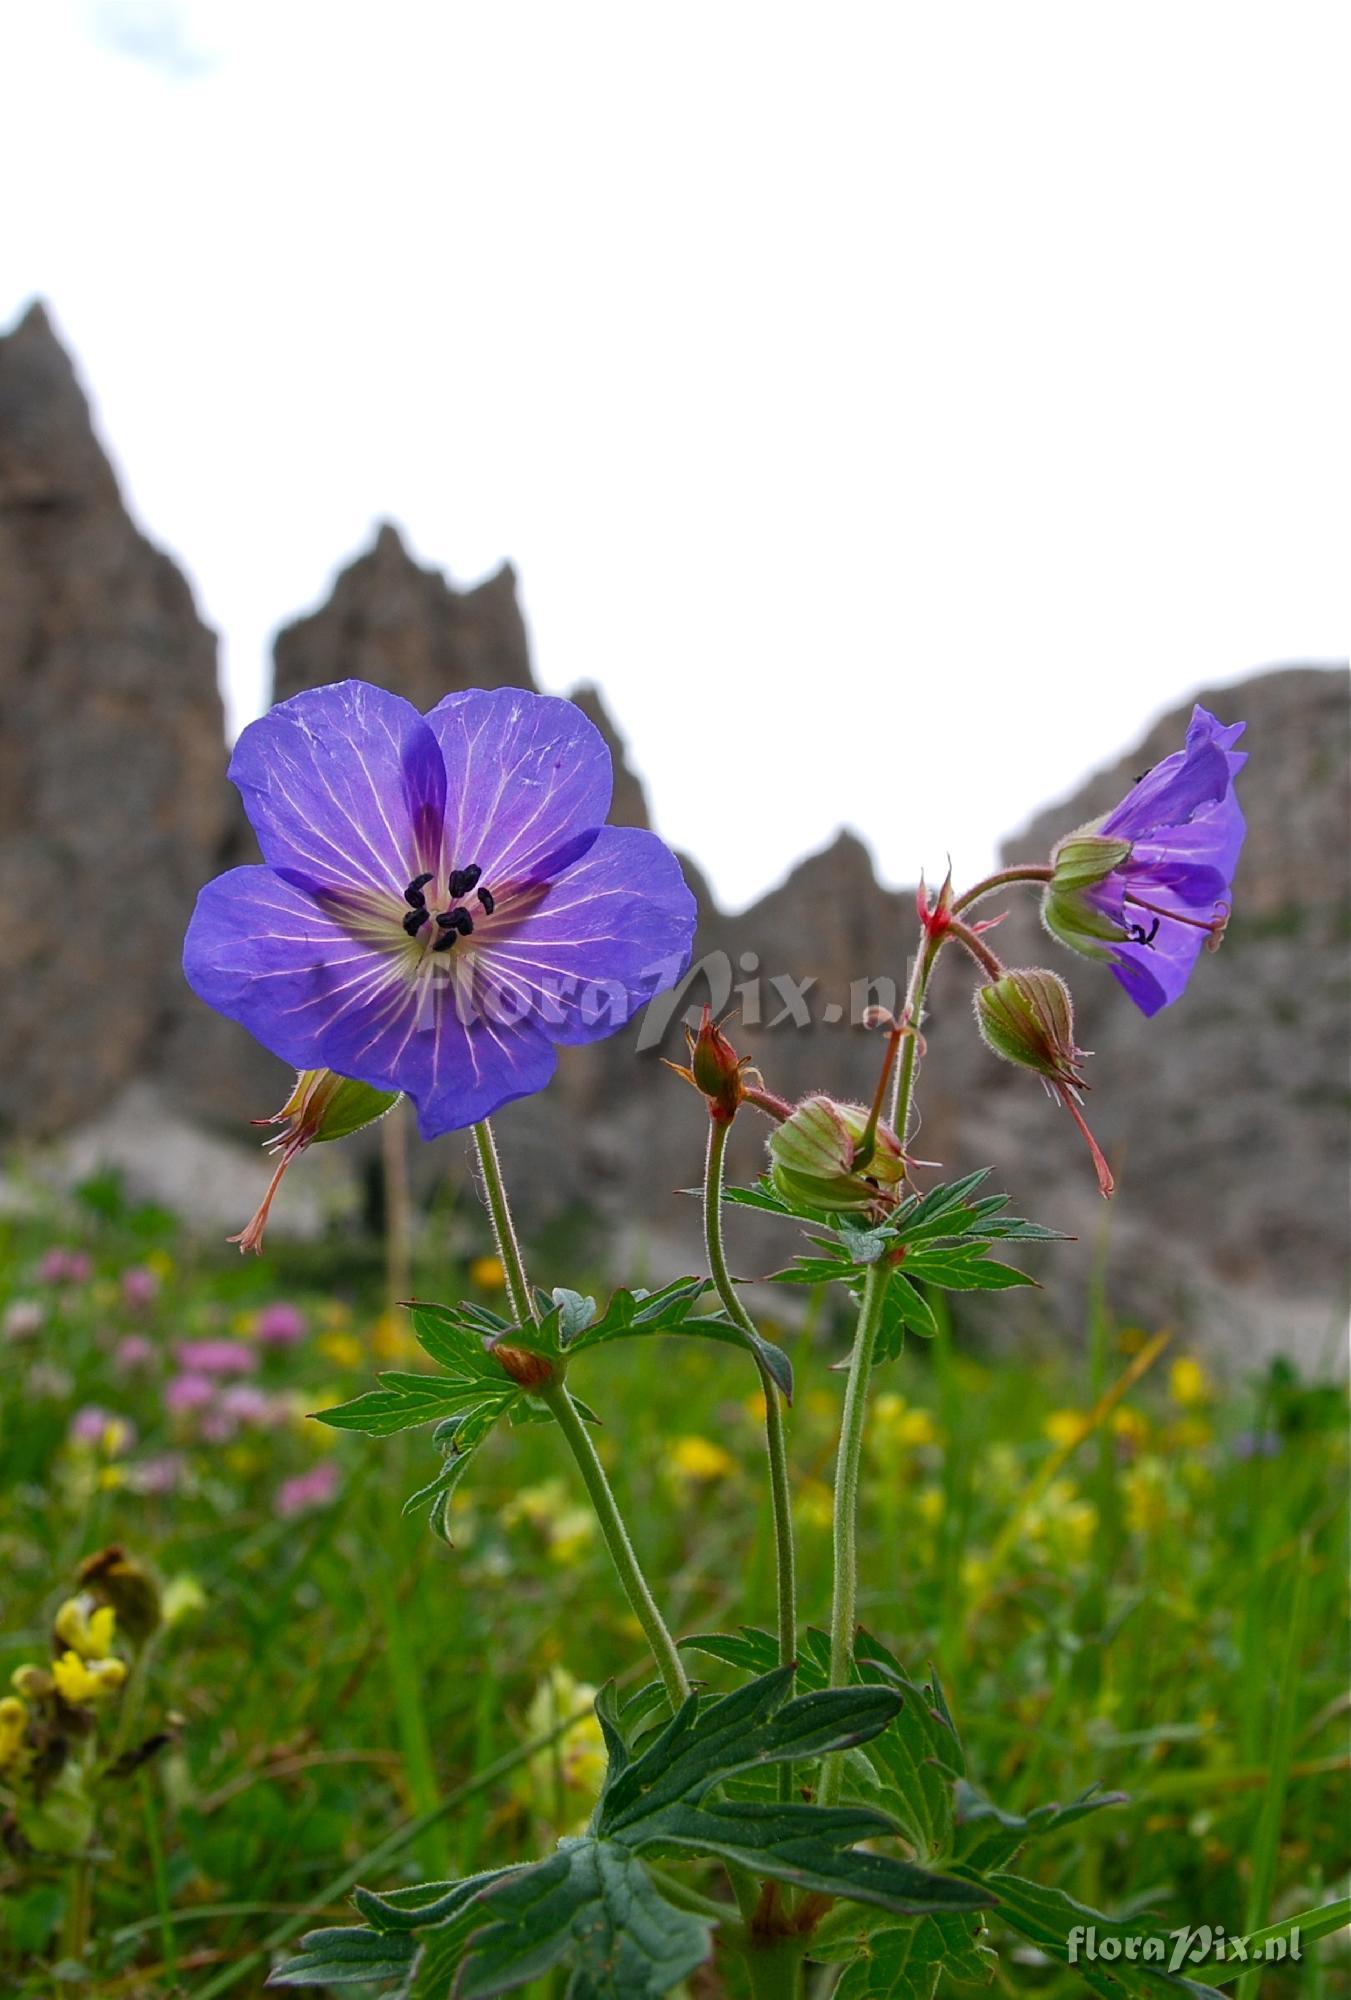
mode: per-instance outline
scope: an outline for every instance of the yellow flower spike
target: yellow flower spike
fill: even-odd
[[[25,1740],[29,1709],[15,1694],[0,1698],[0,1773],[18,1767],[27,1757]]]
[[[473,1284],[487,1291],[496,1292],[503,1290],[505,1285],[505,1272],[501,1260],[495,1256],[480,1256],[470,1263],[468,1275]]]
[[[54,1632],[63,1645],[86,1661],[106,1659],[110,1655],[116,1626],[116,1613],[110,1605],[95,1606],[93,1600],[85,1594],[66,1600],[57,1611],[53,1624]]]
[[[91,1706],[110,1698],[119,1691],[126,1679],[128,1669],[121,1660],[111,1658],[86,1662],[73,1650],[69,1650],[53,1662],[51,1670],[58,1694],[71,1707]]]

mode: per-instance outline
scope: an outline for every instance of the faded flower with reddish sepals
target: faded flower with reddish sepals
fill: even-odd
[[[685,970],[693,941],[696,907],[673,854],[649,831],[605,826],[612,790],[611,756],[599,732],[573,703],[512,688],[451,694],[425,717],[400,697],[356,680],[298,694],[246,728],[229,766],[258,838],[265,865],[233,869],[202,890],[185,942],[184,971],[195,992],[301,1071],[322,1069],[413,1100],[425,1139],[472,1123],[549,1082],[559,1044],[593,1042],[614,1032]]]
[[[1232,748],[1246,725],[1225,726],[1198,704],[1194,709],[1184,748],[1153,767],[1111,813],[1064,839],[1052,855],[1053,874],[1041,906],[1046,927],[1059,941],[1086,956],[1108,959],[1115,977],[1144,1014],[1152,1015],[1181,996],[1203,947],[1217,948],[1228,919],[1233,877],[1246,830],[1233,782],[1247,755]]]

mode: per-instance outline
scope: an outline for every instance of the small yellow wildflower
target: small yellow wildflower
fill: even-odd
[[[304,1439],[313,1448],[320,1451],[332,1451],[336,1445],[338,1432],[322,1422],[311,1421],[312,1417],[347,1400],[346,1391],[331,1385],[327,1385],[294,1407],[293,1420]]]
[[[1159,1459],[1147,1456],[1123,1473],[1122,1482],[1127,1523],[1132,1532],[1144,1535],[1152,1534],[1166,1524],[1169,1514],[1169,1502],[1166,1486],[1166,1469]]]
[[[20,1769],[27,1760],[25,1740],[28,1711],[25,1703],[13,1694],[0,1699],[0,1773],[13,1769]]]
[[[1035,1511],[1043,1543],[1054,1553],[1067,1560],[1081,1559],[1089,1552],[1098,1524],[1098,1511],[1093,1503],[1081,1497],[1073,1481],[1064,1478],[1051,1481]]]
[[[736,1471],[736,1461],[724,1447],[700,1436],[688,1435],[675,1440],[671,1452],[670,1464],[680,1477],[698,1483],[712,1483],[731,1476]]]
[[[1113,1434],[1132,1445],[1140,1445],[1148,1435],[1149,1425],[1143,1414],[1131,1406],[1122,1404],[1112,1412],[1111,1425]]]
[[[930,1412],[910,1407],[903,1396],[888,1391],[876,1398],[872,1412],[876,1435],[880,1443],[905,1448],[917,1448],[935,1443],[939,1433]]]
[[[574,1725],[529,1761],[522,1788],[533,1807],[552,1807],[563,1823],[555,1829],[561,1833],[580,1831],[587,1821],[605,1773],[606,1759],[603,1734],[594,1712],[595,1686],[575,1679],[564,1667],[554,1664],[540,1683],[527,1710],[526,1726],[529,1737],[543,1736],[576,1717]]]
[[[594,1516],[585,1508],[577,1507],[566,1510],[550,1522],[548,1532],[550,1559],[563,1566],[570,1566],[582,1558],[594,1540],[597,1531]]]
[[[110,1655],[116,1624],[116,1616],[112,1607],[105,1605],[95,1607],[91,1598],[82,1595],[68,1599],[58,1608],[53,1626],[56,1636],[64,1646],[74,1651],[85,1661],[106,1659]]]
[[[1172,1362],[1169,1372],[1169,1391],[1174,1401],[1184,1408],[1194,1408],[1212,1400],[1214,1392],[1210,1378],[1200,1362],[1190,1356],[1180,1356]]]
[[[979,1597],[987,1591],[993,1576],[993,1569],[987,1556],[970,1553],[964,1557],[961,1565],[960,1576],[963,1587],[970,1596]]]
[[[767,1411],[767,1404],[765,1395],[760,1391],[745,1399],[743,1406],[748,1417],[758,1426],[764,1423]]]
[[[1169,1446],[1182,1452],[1192,1452],[1202,1449],[1212,1441],[1213,1433],[1211,1427],[1203,1418],[1192,1416],[1183,1418],[1168,1427],[1166,1435]]]
[[[551,1520],[566,1509],[569,1497],[568,1490],[562,1479],[549,1479],[535,1486],[519,1489],[503,1508],[500,1519],[509,1528],[524,1523],[538,1530],[547,1530]]]
[[[794,1500],[794,1511],[803,1524],[815,1528],[829,1528],[833,1520],[833,1495],[830,1486],[820,1478],[807,1478],[799,1484]]]
[[[164,1249],[153,1249],[141,1260],[162,1279],[166,1279],[173,1275],[175,1267],[173,1257]]]
[[[422,1350],[412,1330],[411,1319],[406,1312],[385,1312],[376,1320],[371,1332],[371,1346],[376,1358],[382,1362],[410,1361],[421,1357]]]
[[[935,1527],[942,1521],[946,1510],[946,1502],[945,1495],[941,1487],[934,1485],[923,1488],[917,1496],[916,1507],[921,1520],[926,1526]]]
[[[96,1704],[113,1696],[125,1682],[128,1669],[121,1660],[112,1658],[85,1662],[75,1650],[69,1650],[53,1662],[51,1671],[59,1694],[70,1706],[86,1706]]]
[[[1043,1422],[1042,1429],[1045,1436],[1060,1449],[1068,1449],[1077,1445],[1088,1432],[1088,1422],[1083,1413],[1075,1410],[1063,1409],[1050,1412]]]
[[[367,1357],[362,1342],[353,1333],[336,1331],[322,1334],[316,1342],[317,1350],[337,1367],[351,1371],[357,1370],[365,1364]]]
[[[500,1259],[492,1254],[474,1258],[469,1267],[469,1278],[473,1284],[484,1290],[495,1292],[503,1290],[505,1285],[505,1270]]]

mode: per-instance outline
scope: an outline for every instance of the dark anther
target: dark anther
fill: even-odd
[[[458,929],[452,928],[442,932],[432,945],[433,952],[440,952],[450,949],[457,941],[459,934]]]
[[[415,910],[425,908],[425,898],[423,892],[427,883],[433,879],[432,873],[428,872],[419,875],[412,880],[404,891],[404,898]]]
[[[473,920],[469,913],[461,907],[436,914],[435,922],[443,932],[466,936],[473,932]]]
[[[449,879],[449,893],[453,901],[467,894],[478,884],[483,871],[478,864],[472,864],[466,868],[453,870]]]
[[[495,909],[495,900],[491,891],[485,888],[479,888],[477,892],[477,898],[485,915],[492,916]]]
[[[1140,924],[1131,923],[1127,925],[1128,936],[1135,942],[1144,946],[1151,946],[1160,928],[1160,919],[1156,916],[1148,931]]]
[[[409,937],[415,937],[420,928],[427,922],[430,914],[425,907],[411,909],[402,921],[402,926]]]

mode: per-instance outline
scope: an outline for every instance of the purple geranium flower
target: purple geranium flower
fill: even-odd
[[[1116,978],[1143,1013],[1150,1016],[1181,996],[1203,946],[1217,948],[1228,920],[1232,880],[1246,830],[1233,782],[1247,755],[1232,748],[1246,725],[1223,726],[1199,704],[1194,709],[1183,750],[1167,757],[1140,778],[1126,798],[1103,819],[1062,840],[1052,858],[1054,871],[1042,909],[1047,926],[1058,939],[1086,955],[1106,957]]]
[[[265,865],[233,869],[203,889],[186,938],[183,969],[194,991],[299,1070],[322,1069],[413,1098],[424,1138],[467,1125],[548,1083],[560,1043],[586,1043],[614,1032],[688,964],[697,910],[674,856],[653,833],[605,826],[612,785],[611,758],[601,735],[573,703],[511,688],[451,694],[424,718],[406,700],[357,680],[300,693],[245,729],[229,766],[259,840]]]

